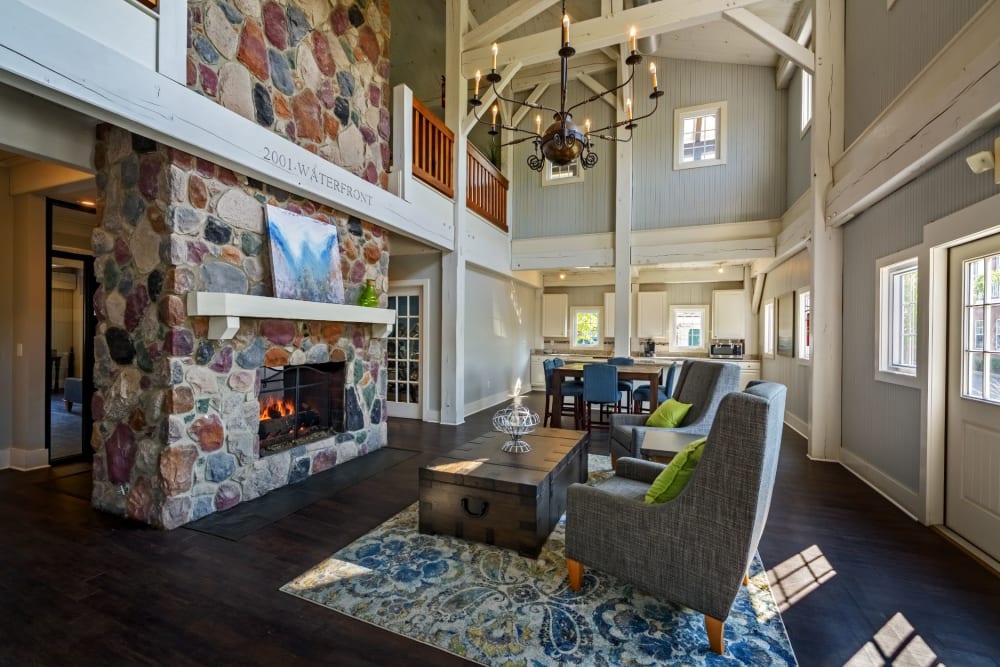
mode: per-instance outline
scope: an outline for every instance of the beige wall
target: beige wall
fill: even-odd
[[[13,201],[9,194],[9,169],[0,166],[0,469],[9,465],[9,452],[12,440],[12,389],[13,385],[12,366],[14,355],[13,328],[13,297],[12,278],[13,272],[12,259]]]
[[[13,229],[11,233],[11,255],[12,277],[3,284],[10,285],[5,291],[11,292],[13,346],[15,350],[12,367],[12,386],[17,388],[11,398],[11,441],[14,447],[21,450],[44,450],[44,410],[47,403],[47,394],[45,386],[45,365],[48,361],[45,346],[46,295],[45,228],[45,198],[32,195],[21,195],[13,198]],[[23,345],[23,356],[16,357],[17,344]],[[33,456],[28,464],[37,465],[37,460]]]

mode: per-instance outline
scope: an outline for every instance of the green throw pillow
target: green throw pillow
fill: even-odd
[[[685,404],[671,398],[659,405],[655,412],[650,415],[645,424],[647,426],[666,428],[673,428],[679,426],[692,406],[694,404]]]
[[[654,504],[666,502],[675,498],[685,487],[702,455],[706,439],[703,437],[689,444],[677,454],[673,458],[667,466],[656,478],[645,495],[645,504]]]

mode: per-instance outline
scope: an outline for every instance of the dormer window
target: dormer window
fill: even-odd
[[[542,171],[543,177],[542,186],[582,182],[584,179],[583,171],[578,160],[574,160],[565,165],[556,165],[548,160]]]

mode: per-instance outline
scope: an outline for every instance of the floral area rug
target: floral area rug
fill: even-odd
[[[742,587],[725,626],[726,654],[719,656],[709,651],[702,614],[657,600],[604,573],[587,567],[584,586],[579,593],[569,590],[564,555],[564,520],[556,527],[536,561],[510,550],[446,536],[421,535],[418,531],[418,507],[416,503],[282,587],[281,591],[482,664],[510,666],[575,665],[796,665],[796,661],[759,557],[753,560],[750,586]],[[591,484],[611,476],[608,457],[590,456]]]

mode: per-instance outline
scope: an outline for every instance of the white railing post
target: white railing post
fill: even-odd
[[[159,15],[157,29],[157,72],[183,85],[187,85],[186,65],[187,51],[187,0],[161,0],[159,7]]]
[[[413,174],[413,91],[403,83],[393,87],[392,153],[392,172],[389,179],[389,188],[392,193],[405,200],[411,201],[410,193]]]

